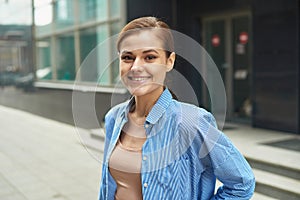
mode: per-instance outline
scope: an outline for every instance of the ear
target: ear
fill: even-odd
[[[172,52],[168,58],[167,59],[167,72],[171,71],[173,68],[175,62],[176,56],[175,52]]]

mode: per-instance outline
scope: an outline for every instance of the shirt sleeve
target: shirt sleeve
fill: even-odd
[[[226,135],[217,129],[216,123],[214,117],[210,114],[204,118],[207,124],[206,133],[204,138],[205,150],[210,160],[213,171],[217,179],[223,183],[223,186],[219,187],[216,194],[210,199],[216,200],[221,199],[227,199],[246,200],[250,199],[254,192],[255,184],[255,179],[251,167],[243,156],[239,151],[233,144]]]
[[[102,164],[102,170],[100,182],[100,188],[98,196],[98,199],[101,200],[107,199],[106,196],[110,194],[107,194],[108,190],[108,184],[106,179],[107,171],[107,166],[108,168],[106,161],[107,157],[107,153],[110,142],[111,137],[115,121],[115,115],[117,115],[110,110],[105,116],[104,120],[105,124],[105,131],[104,150]]]

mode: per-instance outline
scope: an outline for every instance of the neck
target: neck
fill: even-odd
[[[158,88],[149,94],[148,94],[141,96],[135,96],[135,108],[134,112],[137,117],[147,117],[151,109],[154,105],[160,96],[163,92],[163,87],[160,87]]]

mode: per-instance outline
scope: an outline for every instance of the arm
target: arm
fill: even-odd
[[[255,186],[255,179],[253,174],[251,168],[245,159],[237,149],[232,145],[231,148],[226,151],[227,157],[221,164],[214,168],[214,173],[219,180],[224,184],[220,187],[215,195],[212,199],[237,199],[242,200],[242,199],[246,200],[250,199],[253,194]]]
[[[220,199],[227,199],[246,200],[250,199],[253,194],[255,186],[255,179],[253,173],[249,164],[238,150],[226,136],[222,132],[217,129],[216,125],[215,120],[211,114],[205,120],[209,128],[208,129],[204,141],[209,159],[215,175],[223,184],[218,190],[217,192],[211,199],[215,200]]]

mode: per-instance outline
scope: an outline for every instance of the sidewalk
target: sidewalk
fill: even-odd
[[[74,127],[27,113],[9,108],[0,106],[0,122],[1,126],[0,133],[0,200],[88,200],[97,199],[99,187],[100,171],[100,164],[84,147],[80,142],[79,137]],[[81,130],[81,135],[84,131],[85,130]]]
[[[76,129],[75,127],[17,110],[6,107],[0,106],[0,179],[0,200],[90,200],[97,199],[99,187],[99,182],[101,170],[101,162],[97,159],[102,157],[103,141],[98,139],[104,135],[94,135],[92,130]],[[294,169],[298,174],[300,166],[300,156],[299,152],[265,145],[263,143],[288,139],[299,138],[299,136],[285,133],[252,128],[239,125],[231,129],[225,129],[224,131],[245,156],[255,162],[270,163],[275,164],[280,167],[288,166],[288,169]],[[277,187],[276,181],[271,180],[279,176],[257,169],[253,169],[257,180],[261,181],[263,186],[269,184],[275,184],[270,191]],[[279,177],[279,182],[286,181],[284,184],[290,191],[298,190],[300,182],[284,177]],[[269,200],[276,199],[256,192],[252,200]],[[96,130],[97,134],[102,131]],[[87,145],[82,145],[83,141]],[[263,182],[268,181],[272,183]]]

